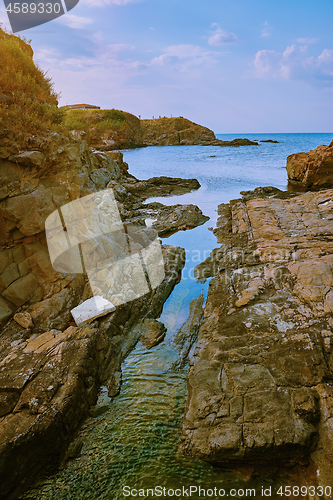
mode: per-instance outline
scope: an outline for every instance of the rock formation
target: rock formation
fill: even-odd
[[[103,383],[108,387],[110,397],[118,393],[121,381],[121,362],[139,339],[140,332],[134,327],[139,320],[153,321],[160,313],[165,300],[178,280],[185,258],[183,250],[172,246],[162,246],[166,279],[159,286],[140,298],[119,306],[115,311],[98,318],[88,325],[76,326],[70,310],[92,295],[86,275],[58,272],[52,267],[45,237],[45,220],[53,212],[68,202],[106,188],[112,188],[123,222],[144,227],[146,219],[152,219],[151,225],[162,235],[202,223],[208,219],[194,205],[169,207],[161,204],[143,204],[144,200],[156,193],[160,196],[187,192],[200,186],[195,179],[172,179],[165,177],[139,181],[129,174],[121,153],[91,152],[84,141],[71,141],[57,133],[52,133],[53,140],[45,149],[19,152],[0,162],[0,236],[2,247],[0,254],[0,320],[2,327],[0,342],[1,361],[0,390],[0,496],[15,495],[25,488],[41,465],[60,456],[67,447],[74,432],[96,399],[98,387]]]
[[[142,136],[142,140],[143,144],[153,146],[187,145],[204,144],[208,143],[216,139],[215,135],[213,131],[190,121],[182,117],[172,118],[165,118],[149,120],[141,120]]]
[[[203,307],[204,297],[201,293],[198,298],[191,300],[189,307],[189,315],[187,319],[180,328],[176,334],[173,343],[179,352],[179,360],[175,362],[171,368],[175,369],[183,368],[186,364],[189,353],[192,347],[195,343],[197,339],[199,327],[203,314]]]
[[[321,145],[314,150],[312,150],[307,153],[303,152],[290,155],[287,159],[287,171],[289,184],[292,188],[309,189],[316,190],[333,186],[333,140],[329,146]]]
[[[198,145],[229,146],[239,147],[238,146],[258,145],[258,143],[245,139],[236,139],[229,141],[223,141],[216,139],[214,132],[208,128],[202,126],[182,117],[168,118],[165,117],[148,120],[140,120],[135,116],[125,112],[116,110],[95,110],[93,111],[82,111],[80,115],[80,123],[76,123],[76,129],[71,132],[74,138],[85,139],[90,147],[96,148],[100,150],[109,151],[130,148],[153,146]],[[105,121],[105,113],[112,112],[121,114],[123,120],[114,124],[110,121]],[[65,124],[70,127],[71,122],[65,114]],[[66,114],[74,112],[70,110]],[[100,122],[104,126],[99,126]]]
[[[289,466],[312,459],[318,472],[316,483],[326,485],[333,462],[333,393],[331,381],[333,376],[333,190],[298,195],[282,192],[275,188],[259,188],[254,191],[242,193],[244,197],[219,206],[219,218],[215,233],[221,246],[197,269],[197,277],[206,278],[212,276],[203,320],[200,326],[198,340],[188,377],[189,394],[182,435],[184,454],[214,463],[234,467],[240,464]]]

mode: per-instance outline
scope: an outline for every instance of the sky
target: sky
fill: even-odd
[[[80,103],[95,104],[105,109],[116,108],[147,118],[162,116],[182,116],[222,133],[333,132],[333,4],[332,0],[209,0],[80,0],[78,5],[68,13],[44,25],[18,33],[30,40],[36,62],[52,78],[56,92],[61,92],[60,105]],[[6,28],[10,29],[3,3],[0,5],[0,20]]]

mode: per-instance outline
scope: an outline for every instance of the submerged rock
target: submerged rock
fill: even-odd
[[[307,153],[303,152],[290,155],[287,159],[287,168],[288,180],[291,187],[310,189],[314,190],[331,187],[333,186],[333,140],[329,146],[320,145],[314,150],[312,150]]]
[[[266,188],[245,193],[243,198],[219,206],[220,218],[215,232],[222,246],[211,253],[208,272],[215,277],[211,280],[203,321],[200,326],[198,340],[188,377],[189,396],[183,424],[183,450],[186,455],[214,463],[232,466],[242,463],[288,465],[306,462],[312,452],[312,458],[320,469],[332,470],[333,454],[327,451],[333,438],[330,422],[333,417],[333,391],[329,381],[333,375],[333,190],[293,195]]]
[[[136,328],[139,332],[140,336],[139,337],[140,342],[148,349],[152,348],[162,342],[165,336],[166,328],[164,324],[157,320],[153,319],[146,319],[141,322],[139,322]]]
[[[198,298],[191,300],[189,307],[189,315],[187,319],[177,332],[173,342],[179,353],[179,360],[171,367],[174,369],[184,368],[190,351],[197,339],[199,327],[203,314],[203,307],[204,297],[202,293]]]

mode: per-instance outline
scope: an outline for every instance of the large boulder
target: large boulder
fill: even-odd
[[[307,153],[303,152],[290,155],[287,159],[287,170],[289,183],[292,187],[317,190],[315,189],[326,188],[333,186],[333,140],[329,146],[321,145]]]

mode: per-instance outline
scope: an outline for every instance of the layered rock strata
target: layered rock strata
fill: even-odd
[[[321,145],[307,153],[303,152],[290,155],[287,159],[287,167],[286,165],[289,183],[293,188],[310,189],[316,190],[324,188],[328,188],[333,186],[333,140],[329,146]]]
[[[272,188],[260,188],[252,192],[245,192],[243,198],[219,206],[219,218],[215,232],[221,247],[213,251],[210,258],[197,268],[197,278],[206,278],[212,275],[203,321],[200,326],[198,341],[188,376],[189,397],[185,414],[182,438],[184,454],[214,463],[232,466],[239,464],[270,464],[291,466],[309,459],[310,453],[319,471],[316,480],[320,484],[324,484],[333,461],[333,392],[331,384],[333,373],[333,190],[329,190],[295,196]]]
[[[2,329],[0,340],[1,363],[0,387],[0,497],[15,498],[25,488],[35,472],[48,462],[56,460],[65,450],[74,432],[96,399],[99,385],[106,384],[111,398],[119,391],[121,380],[121,362],[139,339],[140,333],[135,327],[137,321],[152,321],[159,316],[165,300],[179,279],[185,258],[183,249],[166,245],[162,246],[165,277],[162,283],[141,297],[118,306],[115,311],[98,318],[89,324],[78,327],[73,320],[70,310],[93,295],[86,275],[56,271],[51,264],[45,233],[45,221],[49,215],[69,202],[107,188],[112,188],[123,224],[145,227],[145,222],[153,214],[155,218],[151,224],[156,226],[160,234],[201,224],[207,219],[196,206],[165,207],[161,204],[151,207],[142,202],[156,191],[160,195],[187,192],[200,186],[196,180],[157,178],[141,182],[130,175],[120,153],[91,152],[84,141],[69,142],[59,137],[58,149],[54,144],[51,150],[22,151],[0,162],[0,235],[2,247],[0,254],[0,318]],[[193,214],[186,218],[186,212]]]
[[[143,201],[155,191],[160,195],[187,192],[200,186],[196,180],[169,179],[165,177],[140,182],[127,172],[127,167],[119,153],[111,153],[115,159],[108,154],[99,152],[91,153],[84,142],[69,143],[66,149],[61,148],[56,160],[52,161],[41,153],[36,151],[18,155],[12,161],[0,160],[0,238],[3,248],[0,252],[0,321],[5,321],[21,307],[29,307],[29,311],[38,324],[40,320],[40,309],[44,310],[47,302],[49,314],[58,316],[60,302],[67,302],[72,308],[74,303],[70,298],[70,283],[81,283],[80,276],[69,273],[65,274],[55,271],[51,264],[48,253],[44,228],[46,218],[59,207],[73,200],[106,188],[112,188],[124,223],[145,226],[145,219],[152,218],[151,225],[161,234],[171,233],[179,229],[186,229],[201,224],[207,220],[198,208],[192,205],[182,206],[144,205]],[[44,159],[40,165],[40,154]],[[28,157],[30,166],[26,166]],[[38,305],[42,300],[43,306]],[[49,164],[48,171],[45,164]]]
[[[58,326],[40,334],[33,327],[23,328],[13,319],[5,327],[0,338],[1,363],[0,388],[0,488],[1,498],[14,498],[29,485],[35,473],[49,462],[55,462],[67,448],[73,434],[91,406],[95,403],[99,386],[104,383],[108,388],[109,395],[113,396],[118,393],[121,381],[121,363],[138,340],[140,334],[135,327],[135,323],[142,318],[151,321],[160,314],[164,302],[179,278],[179,274],[184,264],[184,253],[182,249],[164,245],[163,250],[166,277],[162,284],[151,293],[130,303],[118,307],[116,311],[81,327],[59,325],[59,321],[53,321]],[[43,317],[47,324],[52,319]],[[81,290],[76,290],[79,299]]]

